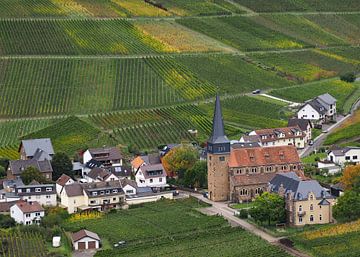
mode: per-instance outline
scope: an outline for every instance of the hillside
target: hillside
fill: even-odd
[[[214,95],[219,92],[223,100],[225,125],[229,138],[238,139],[241,133],[256,128],[285,126],[293,111],[287,105],[253,96],[251,92],[257,88],[290,101],[300,102],[324,92],[332,93],[339,101],[339,112],[347,113],[360,93],[360,83],[349,84],[338,80],[339,74],[352,71],[359,72],[360,56],[360,5],[357,1],[301,0],[297,1],[283,0],[199,0],[195,2],[188,0],[151,0],[151,4],[141,0],[2,0],[0,7],[0,156],[17,158],[16,148],[21,138],[35,137],[51,137],[55,142],[55,147],[72,155],[80,148],[107,144],[137,147],[141,150],[151,150],[162,144],[186,141],[205,142],[210,132]],[[198,131],[197,135],[189,134],[190,128]]]

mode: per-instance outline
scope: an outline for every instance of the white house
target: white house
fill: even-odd
[[[65,174],[62,174],[58,179],[56,182],[56,191],[58,196],[60,197],[61,193],[61,192],[63,189],[65,185],[69,185],[74,183],[75,182],[72,178]]]
[[[121,185],[126,196],[132,195],[136,195],[137,193],[138,188],[137,184],[134,180],[130,180],[126,178],[120,180]]]
[[[118,181],[119,179],[117,176],[110,172],[102,168],[101,168],[95,167],[97,168],[94,168],[86,175],[84,177],[87,181],[87,183],[97,182],[106,181],[106,182],[111,181]]]
[[[15,192],[20,198],[21,199],[29,202],[33,202],[35,201],[44,206],[56,206],[57,204],[56,193],[55,184],[46,184],[32,183],[32,184],[21,186],[16,187]]]
[[[79,250],[96,249],[100,248],[100,240],[99,236],[95,233],[84,229],[72,234],[71,239],[72,237],[72,243],[75,250]]]
[[[288,120],[288,127],[293,127],[298,126],[302,131],[305,136],[304,139],[306,143],[310,141],[312,138],[312,130],[313,126],[310,120],[293,118]]]
[[[135,175],[136,182],[139,188],[140,187],[164,187],[167,185],[166,182],[166,173],[164,169],[162,164],[157,164],[153,165],[148,165],[142,166],[140,167]]]
[[[306,119],[316,121],[319,123],[326,123],[327,121],[336,120],[336,99],[330,95],[331,94],[326,93],[306,102],[303,106],[301,106],[297,114],[299,120],[300,119]]]
[[[36,224],[40,224],[41,220],[41,218],[45,216],[45,212],[43,207],[37,202],[30,202],[22,201],[20,200],[10,208],[10,215],[17,223],[27,225]]]
[[[122,156],[118,148],[114,147],[103,147],[101,148],[91,148],[84,152],[83,157],[83,163],[85,164],[91,160],[95,160],[101,163],[105,167],[118,166],[122,166],[123,161],[122,160]]]
[[[359,164],[360,162],[360,147],[346,147],[344,148],[335,148],[331,150],[328,151],[327,158],[330,161],[339,165],[343,166],[347,163],[352,163]]]
[[[327,170],[328,174],[333,175],[340,172],[341,171],[341,167],[332,162],[328,160],[322,160],[324,161],[319,161],[318,160],[317,165],[319,169]]]

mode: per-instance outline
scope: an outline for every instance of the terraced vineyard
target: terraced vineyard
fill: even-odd
[[[331,80],[327,81],[323,81],[315,83],[311,83],[303,85],[296,86],[291,88],[283,89],[272,90],[270,94],[281,98],[300,103],[313,98],[317,96],[325,93],[329,93],[337,99],[337,109],[339,112],[346,113],[350,111],[350,109],[344,110],[344,105],[349,97],[360,87],[360,83],[349,83],[338,80]]]

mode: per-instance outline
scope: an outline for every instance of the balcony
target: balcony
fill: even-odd
[[[306,215],[306,211],[298,211],[298,216],[301,217],[305,216]]]

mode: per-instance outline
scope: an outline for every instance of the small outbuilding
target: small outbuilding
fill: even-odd
[[[97,249],[100,248],[100,239],[98,235],[95,233],[84,229],[72,234],[72,241],[74,249],[77,250]]]

